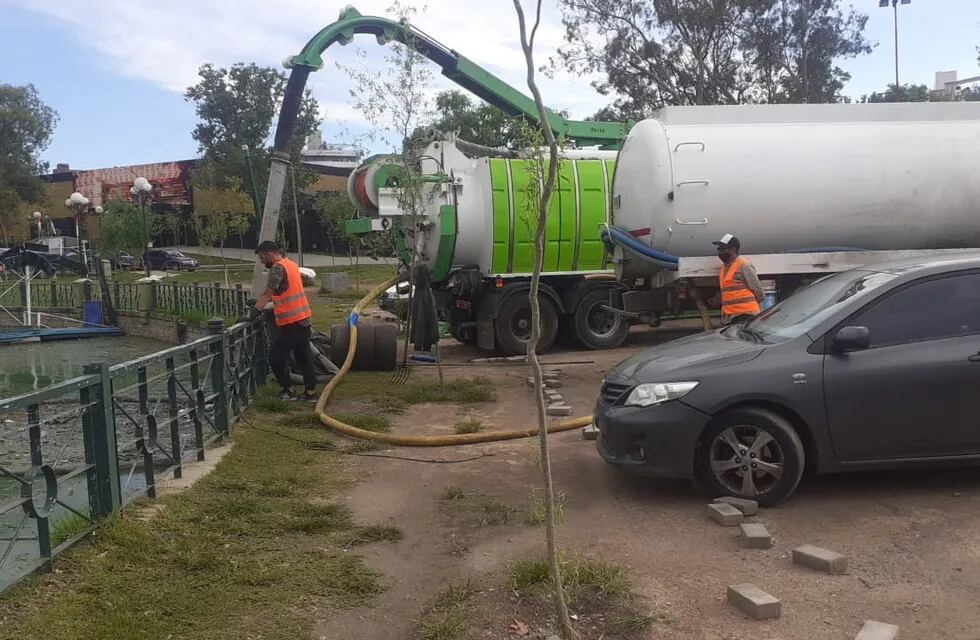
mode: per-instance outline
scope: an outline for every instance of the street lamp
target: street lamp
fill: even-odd
[[[905,5],[911,4],[911,0],[879,0],[879,8],[886,8],[890,5],[893,9],[894,17],[894,43],[895,65],[895,88],[896,98],[900,97],[899,72],[899,62],[898,51],[899,47],[898,36],[898,4]]]
[[[40,240],[42,236],[42,226],[43,214],[39,211],[34,211],[31,215],[32,220],[36,223],[38,231],[38,239]]]
[[[149,261],[147,259],[146,252],[150,246],[150,240],[146,217],[146,209],[150,195],[152,191],[152,184],[144,177],[137,177],[134,181],[130,191],[140,206],[142,227],[144,243],[143,261],[146,275],[150,275]]]
[[[88,262],[87,255],[80,231],[80,219],[82,214],[86,209],[90,203],[89,199],[79,192],[74,192],[65,202],[65,206],[74,212],[74,218],[76,234],[76,238],[82,255],[83,262],[88,270]]]

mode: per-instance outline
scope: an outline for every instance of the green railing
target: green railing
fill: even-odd
[[[239,318],[247,315],[249,292],[238,285],[233,288],[222,287],[219,283],[207,284],[181,284],[155,283],[148,285],[131,283],[109,282],[109,290],[114,305],[118,310],[129,311],[145,310],[177,315],[197,311],[204,317],[215,316],[230,318]],[[31,303],[33,309],[70,309],[76,307],[76,284],[42,280],[33,280],[31,288]],[[24,283],[0,282],[0,305],[17,308],[26,307],[27,299]],[[85,299],[100,299],[101,289],[97,282],[91,282],[80,295]],[[149,296],[150,300],[143,303],[142,296]]]
[[[208,337],[113,366],[95,362],[85,367],[83,375],[32,393],[0,401],[0,431],[5,448],[0,454],[0,593],[33,571],[50,567],[53,558],[89,533],[98,521],[143,496],[155,497],[158,482],[164,477],[180,478],[185,461],[203,460],[209,444],[228,435],[229,430],[248,405],[267,374],[265,325],[260,321],[238,323],[226,329],[221,320],[208,322]]]

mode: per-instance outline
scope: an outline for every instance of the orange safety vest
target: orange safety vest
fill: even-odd
[[[304,288],[299,268],[296,264],[286,257],[276,263],[284,268],[287,280],[287,288],[283,293],[272,297],[275,319],[277,326],[287,326],[311,317],[312,313]]]
[[[757,315],[760,311],[760,306],[753,293],[744,282],[734,279],[736,275],[745,262],[742,257],[738,257],[727,267],[723,264],[719,276],[719,285],[721,290],[722,316],[731,317],[746,314]]]

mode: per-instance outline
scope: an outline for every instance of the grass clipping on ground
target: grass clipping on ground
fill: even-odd
[[[167,499],[165,509],[150,519],[137,519],[138,506],[101,525],[89,540],[55,561],[55,574],[35,575],[0,599],[0,638],[158,639],[163,638],[289,640],[310,635],[315,609],[327,610],[366,604],[380,589],[377,577],[343,547],[375,540],[398,540],[399,532],[385,528],[355,526],[345,507],[329,502],[344,485],[344,462],[338,453],[306,451],[302,444],[245,426],[234,432],[235,446],[211,474],[187,491]],[[274,416],[252,414],[251,421],[306,440],[310,434],[274,421]]]

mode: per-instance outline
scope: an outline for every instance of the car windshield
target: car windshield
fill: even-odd
[[[179,251],[167,251],[166,254],[169,257],[178,258],[182,258],[186,257]]]
[[[864,296],[895,278],[894,274],[868,271],[850,270],[824,278],[798,291],[787,299],[762,313],[745,325],[739,332],[745,337],[769,343],[775,343],[799,337],[840,309],[841,305]]]

